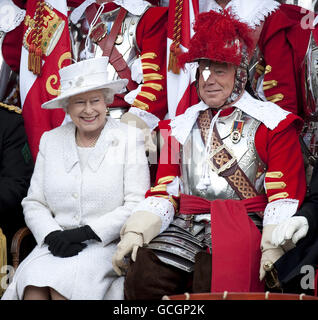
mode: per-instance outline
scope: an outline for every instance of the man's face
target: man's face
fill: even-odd
[[[216,0],[216,1],[222,8],[226,8],[224,7],[232,0]]]
[[[198,83],[199,87],[199,94],[201,98],[209,107],[214,108],[218,108],[222,107],[232,93],[234,85],[235,74],[236,70],[234,65],[223,63],[214,62],[210,60],[204,59],[206,60],[201,59],[199,63],[199,79]]]

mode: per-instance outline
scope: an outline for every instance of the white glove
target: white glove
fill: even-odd
[[[273,246],[271,242],[272,234],[273,231],[276,226],[277,225],[265,225],[262,232],[261,247],[262,255],[260,263],[260,272],[259,270],[260,277],[259,277],[261,282],[264,278],[266,273],[266,271],[264,267],[269,266],[276,262],[284,253],[284,251],[281,247]]]
[[[157,150],[157,148],[156,139],[157,139],[155,131],[151,131],[146,122],[134,114],[130,112],[125,112],[122,117],[120,121],[129,125],[134,126],[142,130],[144,135],[145,143],[145,151],[150,154],[156,154]]]
[[[121,239],[127,232],[134,232],[142,235],[145,244],[147,244],[160,233],[162,222],[160,217],[148,211],[137,211],[131,215],[127,220],[120,232]]]
[[[120,232],[121,241],[117,244],[117,250],[114,255],[112,261],[114,270],[118,275],[122,275],[121,269],[125,270],[128,267],[124,260],[125,256],[132,252],[131,257],[133,261],[135,261],[138,248],[144,244],[148,243],[155,237],[159,234],[161,227],[162,222],[160,217],[150,212],[146,211],[137,211],[129,217]]]
[[[272,244],[276,246],[283,245],[290,239],[295,244],[302,238],[306,236],[309,228],[308,221],[305,217],[299,216],[293,216],[279,224],[273,231],[272,236],[272,241],[271,239]]]
[[[116,252],[113,256],[112,261],[113,267],[116,273],[120,276],[124,273],[122,272],[126,270],[128,266],[124,259],[126,255],[127,255],[131,252],[132,252],[131,257],[134,262],[136,259],[137,251],[139,247],[143,245],[143,237],[139,234],[132,232],[127,232],[122,238],[120,242],[118,243]]]

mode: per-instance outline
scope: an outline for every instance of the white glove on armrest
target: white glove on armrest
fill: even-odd
[[[299,216],[293,216],[279,224],[276,227],[273,231],[271,241],[274,246],[285,245],[286,241],[291,240],[295,245],[301,238],[305,237],[308,231],[309,227],[307,218]]]

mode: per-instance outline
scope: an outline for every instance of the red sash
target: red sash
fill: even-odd
[[[253,198],[242,200],[218,200],[210,201],[196,196],[192,196],[181,194],[180,201],[180,213],[185,214],[196,214],[205,213],[210,211],[211,215],[212,262],[211,292],[221,292],[225,291],[234,292],[255,292],[264,291],[264,283],[259,281],[259,273],[261,254],[260,248],[261,234],[253,222],[247,214],[247,212],[253,212],[264,211],[267,204],[267,200],[266,196],[258,196]]]

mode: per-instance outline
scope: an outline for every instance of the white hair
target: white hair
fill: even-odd
[[[115,93],[112,89],[108,88],[105,88],[101,89],[97,89],[102,91],[104,99],[106,106],[107,106],[113,103]],[[66,111],[69,104],[69,101],[70,97],[65,99],[60,102],[62,108]]]

